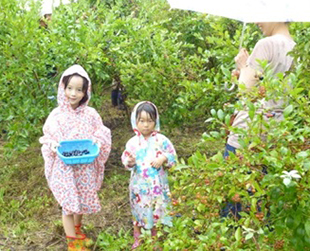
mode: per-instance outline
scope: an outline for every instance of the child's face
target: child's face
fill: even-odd
[[[65,95],[68,99],[72,108],[75,109],[79,106],[79,103],[85,95],[83,91],[83,80],[81,77],[77,76],[73,76],[70,80],[65,90]]]
[[[145,138],[148,138],[154,130],[155,126],[155,121],[153,121],[148,113],[144,111],[143,110],[139,116],[138,115],[137,123],[137,127],[138,129]]]

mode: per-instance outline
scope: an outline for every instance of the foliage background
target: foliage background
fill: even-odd
[[[55,97],[58,83],[61,73],[72,64],[77,63],[82,64],[92,77],[94,85],[92,104],[97,109],[100,105],[100,98],[103,88],[110,86],[113,80],[119,78],[126,89],[129,105],[133,104],[138,100],[146,100],[151,99],[158,104],[164,115],[161,120],[172,127],[193,124],[200,126],[203,119],[197,119],[209,113],[210,108],[220,107],[223,100],[229,99],[228,95],[222,92],[224,77],[221,69],[232,66],[231,58],[237,51],[240,24],[223,19],[215,20],[202,15],[177,11],[168,11],[168,4],[164,1],[147,2],[143,1],[93,1],[92,5],[87,1],[60,7],[53,13],[53,21],[48,23],[48,30],[38,26],[38,3],[31,3],[31,11],[25,11],[21,8],[24,2],[17,0],[11,1],[3,0],[1,16],[1,83],[2,83],[0,104],[4,109],[0,116],[2,129],[8,132],[4,137],[8,140],[7,147],[17,150],[25,150],[31,141],[41,133],[41,126],[50,110],[55,106],[55,99],[48,99]]]
[[[297,44],[293,53],[296,62],[294,71],[285,78],[281,78],[275,82],[266,77],[262,84],[271,86],[271,95],[286,87],[288,79],[294,88],[287,91],[287,95],[290,99],[283,122],[267,124],[255,114],[255,106],[248,104],[254,118],[250,133],[244,135],[244,148],[238,156],[232,156],[228,161],[224,161],[221,154],[225,141],[225,131],[228,127],[228,117],[239,104],[224,106],[225,103],[236,103],[236,92],[228,93],[223,91],[223,84],[230,81],[230,70],[234,68],[233,58],[237,54],[242,23],[230,20],[191,12],[175,10],[170,11],[167,2],[163,0],[146,1],[140,0],[81,0],[77,3],[57,8],[47,29],[39,26],[39,3],[31,3],[29,12],[23,8],[25,1],[11,0],[1,0],[0,13],[0,98],[1,150],[5,162],[1,163],[2,181],[18,179],[18,167],[12,168],[13,155],[22,156],[31,149],[41,134],[42,126],[48,114],[56,105],[57,86],[61,73],[73,63],[82,64],[91,77],[94,86],[91,106],[103,112],[104,96],[114,80],[120,79],[125,88],[129,107],[141,100],[151,100],[158,105],[166,131],[191,128],[191,133],[205,131],[200,143],[192,145],[196,153],[182,149],[180,164],[169,172],[173,194],[174,228],[162,229],[158,237],[164,250],[174,249],[193,250],[220,249],[234,250],[262,249],[306,250],[310,245],[309,192],[309,94],[309,72],[310,59],[309,24],[291,23],[290,29]],[[40,196],[43,215],[45,209],[51,205],[51,197],[38,195],[28,198],[24,189],[10,187],[11,183],[4,183],[8,186],[0,189],[0,205],[10,205],[2,208],[1,214],[5,216],[6,222],[18,217],[25,202],[30,217],[35,214]],[[118,232],[103,231],[99,234],[97,247],[103,249],[121,247],[125,249],[132,240],[127,228]],[[234,205],[239,202],[246,208],[240,220],[233,217],[220,218],[221,209],[230,202]],[[247,25],[243,45],[250,50],[261,36],[255,25]],[[291,182],[289,186],[285,186],[280,176],[284,170],[288,171],[296,169],[303,178]],[[33,225],[24,223],[14,230],[14,235],[19,236],[23,229],[29,230]],[[145,232],[145,249],[153,245]],[[266,141],[254,136],[268,131]],[[190,139],[189,131],[184,130],[183,137]],[[261,205],[262,210],[257,210],[257,202]],[[212,123],[203,123],[208,117]],[[253,190],[254,195],[249,195],[249,188]],[[268,170],[268,175],[262,172],[263,168]],[[181,149],[180,145],[176,141],[177,149]],[[3,235],[13,234],[9,231]]]

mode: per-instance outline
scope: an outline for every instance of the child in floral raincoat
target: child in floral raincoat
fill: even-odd
[[[62,216],[64,228],[67,238],[68,246],[68,250],[89,250],[84,246],[88,246],[91,242],[81,231],[81,222],[83,214],[90,214],[95,213],[101,210],[100,202],[97,193],[101,186],[104,175],[105,162],[107,161],[111,147],[111,133],[109,129],[103,125],[101,117],[94,108],[87,106],[90,99],[91,91],[91,82],[89,77],[85,70],[79,65],[73,65],[64,72],[60,80],[58,90],[58,107],[53,110],[48,117],[43,128],[44,135],[39,140],[42,145],[42,153],[45,163],[45,175],[49,186],[54,196],[62,208]],[[61,140],[72,140],[74,139],[92,139],[100,148],[100,153],[93,163],[80,165],[65,165],[56,153],[56,148]]]
[[[170,140],[158,132],[160,128],[159,121],[159,115],[155,105],[147,101],[138,103],[135,107],[131,115],[131,121],[132,127],[136,135],[127,142],[125,150],[122,155],[122,161],[126,168],[131,170],[130,188],[130,203],[133,217],[134,229],[134,237],[135,241],[132,247],[133,249],[139,246],[139,237],[141,233],[141,228],[147,229],[151,229],[152,236],[156,236],[156,230],[155,226],[157,222],[170,226],[172,226],[171,219],[167,211],[170,202],[169,193],[169,188],[167,174],[163,166],[165,162],[169,168],[176,163],[176,152]]]

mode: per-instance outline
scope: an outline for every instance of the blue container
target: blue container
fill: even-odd
[[[96,145],[98,144],[93,144],[93,141],[89,139],[85,139],[81,140],[68,140],[59,142],[60,146],[58,147],[57,148],[57,153],[60,158],[64,163],[68,165],[83,164],[88,164],[92,163],[99,154],[100,148]],[[88,150],[90,154],[79,156],[75,156],[67,157],[62,154],[65,152],[72,152],[76,150],[82,151],[84,150]]]

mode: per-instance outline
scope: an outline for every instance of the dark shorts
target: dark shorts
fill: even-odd
[[[224,154],[224,158],[227,158],[229,156],[229,152],[231,152],[235,154],[236,154],[236,149],[238,149],[228,144],[226,144]]]

